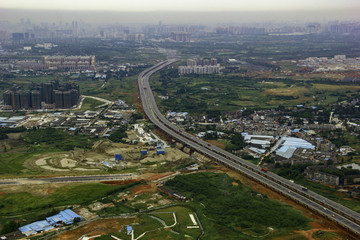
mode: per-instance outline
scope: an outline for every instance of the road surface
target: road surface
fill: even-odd
[[[123,180],[132,179],[134,176],[131,174],[113,174],[109,175],[100,175],[78,176],[65,176],[61,177],[39,178],[29,178],[7,179],[1,179],[0,181],[0,185],[11,185],[32,184],[57,183],[70,182],[95,182],[104,181],[119,180]]]

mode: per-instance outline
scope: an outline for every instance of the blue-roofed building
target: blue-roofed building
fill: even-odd
[[[41,220],[43,221],[38,221],[27,225],[19,228],[20,232],[22,232],[24,235],[29,236],[34,235],[41,232],[48,231],[54,229],[54,227],[47,221],[45,220]]]
[[[74,223],[74,219],[77,218],[79,219],[77,220],[83,220],[83,218],[71,210],[69,209],[65,209],[67,210],[62,211],[56,215],[46,218],[47,221],[53,225],[60,224],[62,223],[68,225]]]
[[[162,148],[158,148],[157,151],[157,155],[161,155],[160,154],[164,155],[165,154],[165,150]]]
[[[74,223],[75,219],[80,220],[78,221],[84,220],[83,218],[71,210],[70,209],[66,209],[53,216],[46,218],[46,220],[39,221],[20,227],[19,229],[24,235],[29,236],[34,235],[38,233],[51,230],[61,225],[62,224],[69,225]]]
[[[315,146],[305,140],[301,139],[302,138],[288,137],[283,137],[278,143],[275,147],[274,149],[277,149],[276,152],[277,155],[283,157],[287,159],[290,159],[293,155],[296,150],[296,149],[300,148],[305,149],[310,149],[314,150],[315,148]],[[280,146],[279,148],[277,147]]]
[[[132,226],[127,225],[126,228],[127,235],[131,235],[133,231]]]

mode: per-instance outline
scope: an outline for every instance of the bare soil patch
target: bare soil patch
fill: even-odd
[[[9,133],[7,134],[9,139],[16,139],[16,140],[20,138],[21,133]]]
[[[304,231],[296,231],[296,232],[301,234],[302,235],[303,235],[309,239],[310,240],[314,240],[319,238],[313,238],[312,236],[315,232],[320,231],[335,232],[337,232],[333,230],[329,230],[325,228],[315,229],[317,228],[315,228],[310,230]],[[334,237],[331,238],[331,240],[341,240],[344,238],[334,236]]]
[[[118,180],[110,181],[104,181],[100,183],[102,183],[115,186],[120,186],[132,183],[139,181],[139,179],[130,179],[132,180],[128,180],[122,181],[120,180],[116,181]]]
[[[63,186],[78,185],[79,183],[50,183],[48,184],[34,184],[14,185],[8,185],[0,186],[0,188],[1,192],[8,193],[27,192],[35,196],[45,196],[52,193],[57,189],[63,187]]]
[[[148,177],[144,179],[147,180],[152,181],[157,180],[170,175],[175,173],[173,172],[168,172],[164,173],[152,174]]]
[[[311,222],[308,224],[314,228],[322,228],[323,226],[317,222]]]
[[[103,219],[97,220],[73,230],[59,235],[59,236],[54,237],[53,240],[73,240],[78,239],[82,236],[86,234],[88,236],[92,236],[109,234],[118,232],[124,226],[129,224],[133,224],[138,221],[138,218],[134,217],[135,218],[119,218]]]
[[[137,195],[145,193],[155,193],[157,189],[156,185],[155,183],[151,183],[147,185],[143,185],[135,187],[136,188],[131,189],[132,195]]]

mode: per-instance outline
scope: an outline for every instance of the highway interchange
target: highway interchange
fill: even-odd
[[[360,214],[339,204],[334,202],[299,185],[289,181],[271,172],[262,172],[261,168],[245,160],[215,146],[211,145],[200,139],[183,131],[168,121],[160,112],[155,101],[149,82],[151,75],[176,62],[176,60],[168,60],[159,63],[156,65],[143,71],[138,78],[138,88],[144,111],[150,121],[163,131],[178,141],[195,150],[240,172],[250,178],[302,205],[313,211],[326,217],[355,235],[360,238]]]

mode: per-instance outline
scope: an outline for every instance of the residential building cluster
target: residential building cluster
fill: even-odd
[[[235,35],[250,34],[259,35],[264,34],[266,33],[265,28],[251,27],[242,27],[229,26],[225,27],[217,27],[216,30],[215,30],[217,34],[228,34]]]
[[[21,67],[26,69],[41,70],[47,70],[45,69],[54,70],[95,70],[95,56],[43,56],[41,60],[20,61],[18,62]]]
[[[143,34],[133,33],[135,34],[125,34],[124,36],[124,40],[127,41],[137,42],[141,42],[145,40],[145,35]]]
[[[187,117],[188,113],[189,112],[168,112],[166,115],[166,117],[170,120],[174,120],[179,122],[181,121],[185,121]]]
[[[335,55],[334,57],[330,59],[326,57],[311,57],[304,60],[299,60],[298,66],[303,67],[307,67],[311,68],[314,72],[319,72],[338,71],[359,70],[360,68],[360,57],[354,58],[347,58],[346,55]]]
[[[25,90],[21,89],[15,90],[8,90],[3,93],[4,105],[2,110],[21,110],[49,108],[52,109],[70,108],[78,104],[79,99],[80,95],[80,89],[78,84],[74,83],[67,83],[61,84],[56,80],[47,83],[37,84],[33,84],[30,90]]]
[[[172,32],[171,34],[171,38],[173,41],[180,42],[190,42],[190,38],[191,34],[186,32]]]
[[[338,187],[345,186],[351,189],[357,194],[356,187],[360,182],[360,172],[356,170],[356,166],[338,165],[347,157],[356,154],[356,150],[346,145],[336,145],[324,136],[324,132],[329,134],[347,131],[346,125],[352,127],[350,134],[356,137],[360,136],[360,124],[355,123],[360,120],[358,117],[352,118],[347,116],[343,122],[340,114],[327,112],[314,106],[297,105],[299,106],[286,109],[277,109],[256,111],[250,114],[246,113],[242,110],[224,113],[221,117],[207,116],[194,116],[189,114],[186,119],[178,122],[176,113],[167,114],[169,120],[191,132],[198,137],[206,140],[219,139],[229,141],[235,132],[242,135],[245,146],[242,150],[232,150],[234,154],[238,154],[246,159],[251,158],[262,159],[262,166],[271,169],[282,166],[286,167],[292,165],[309,165],[304,174],[309,180]],[[342,108],[354,108],[355,115],[358,108],[359,100],[354,99],[337,107],[336,103],[332,107],[334,112],[341,111],[349,113]]]
[[[178,68],[179,74],[183,75],[186,74],[215,74],[220,72],[220,66],[218,63],[216,58],[210,58],[212,59],[206,58],[201,58],[199,59],[188,59],[187,62],[187,66],[179,66]]]

